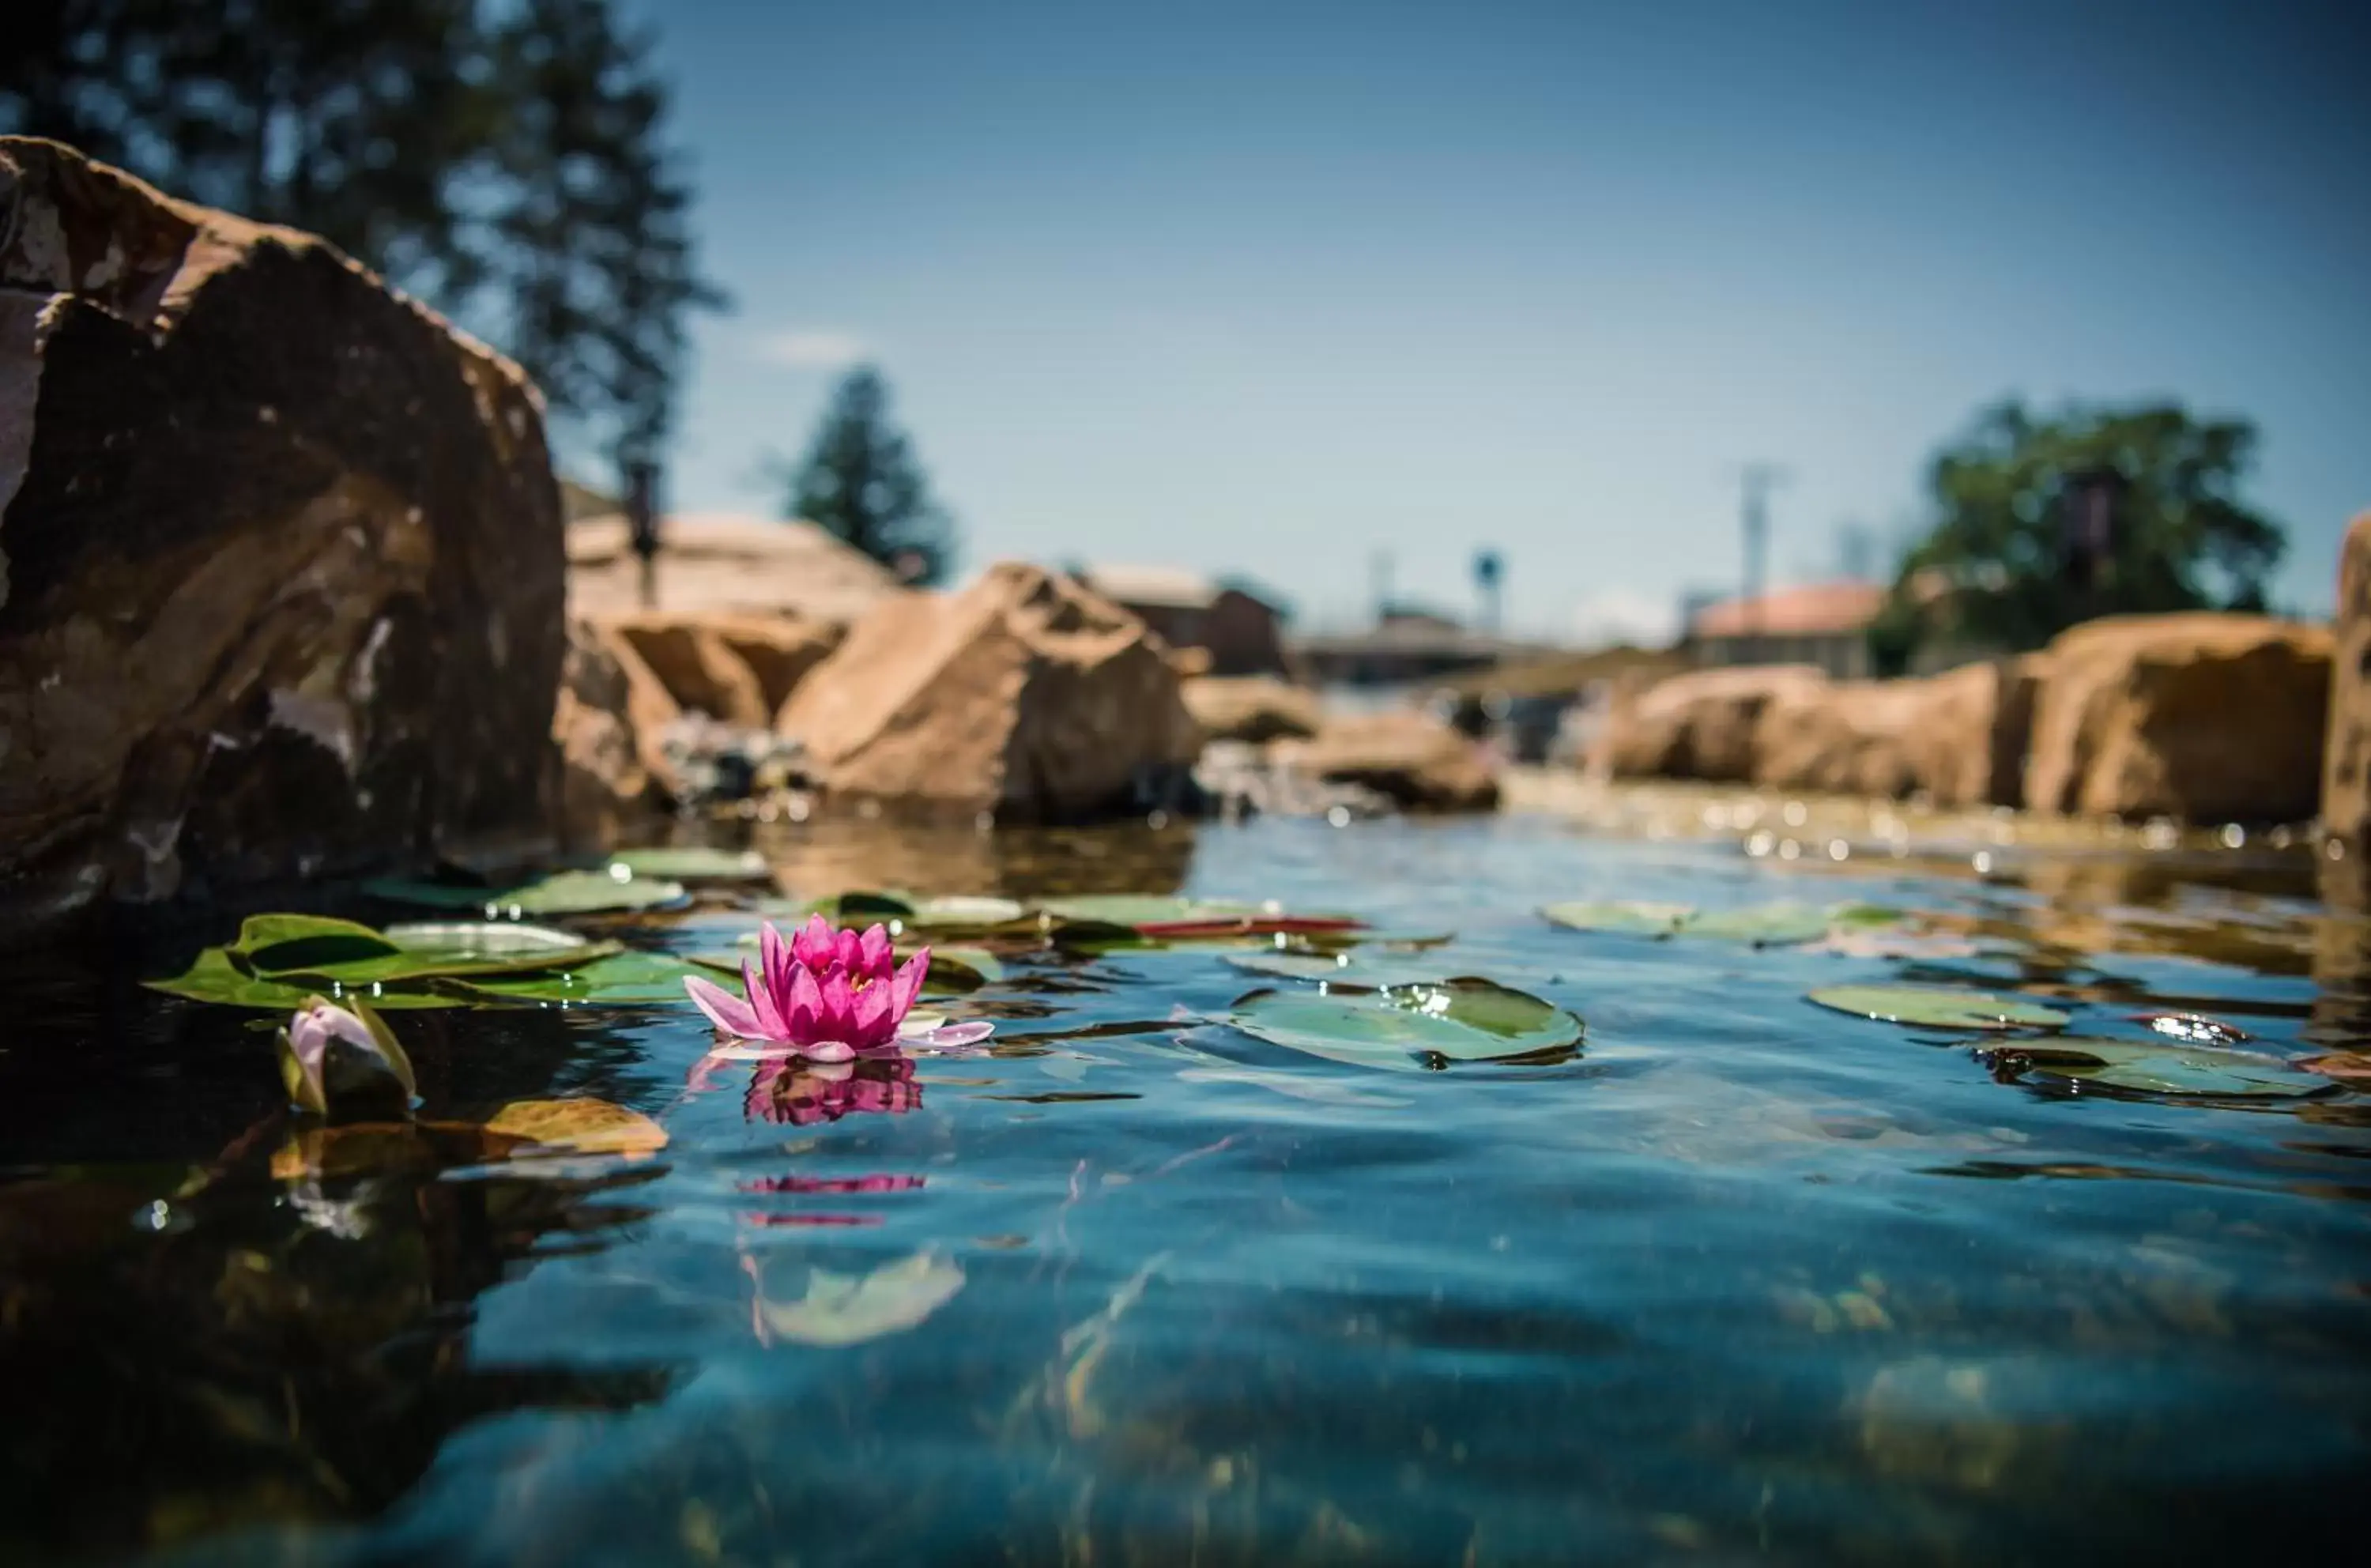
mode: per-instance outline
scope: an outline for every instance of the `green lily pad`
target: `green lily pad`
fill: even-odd
[[[1791,946],[1821,940],[1829,934],[1833,917],[1829,910],[1790,903],[1782,903],[1728,910],[1698,913],[1682,926],[1680,935],[1745,942],[1756,946]]]
[[[518,887],[500,889],[384,879],[364,883],[364,891],[384,900],[423,907],[480,910],[493,918],[521,919],[652,909],[680,905],[689,896],[680,882],[619,874],[607,870],[563,871]]]
[[[2021,1074],[2083,1086],[2161,1095],[2222,1098],[2292,1098],[2330,1090],[2329,1079],[2263,1055],[2158,1040],[2141,1042],[2098,1038],[2058,1038],[2040,1044],[2003,1047],[1996,1057]]]
[[[1232,901],[1197,900],[1159,895],[1112,894],[1078,896],[1047,901],[1040,909],[1065,925],[1123,928],[1139,936],[1174,940],[1252,935],[1347,932],[1362,928],[1363,922],[1344,915],[1293,913],[1273,907]]]
[[[1345,950],[1330,952],[1265,951],[1224,954],[1223,963],[1247,974],[1324,983],[1340,983],[1376,988],[1439,979],[1439,966],[1428,971],[1404,961],[1397,962]]]
[[[1680,936],[1747,942],[1754,946],[1792,946],[1819,941],[1839,929],[1858,929],[1890,925],[1901,918],[1896,912],[1864,904],[1821,907],[1786,902],[1706,912],[1687,905],[1635,901],[1559,903],[1544,907],[1541,914],[1552,923],[1569,929],[1659,938]]]
[[[596,1005],[617,1006],[657,1005],[685,1000],[684,978],[695,975],[712,978],[706,967],[667,955],[635,950],[616,951],[577,968],[528,974],[503,974],[437,981],[438,988],[464,1000],[508,1005]]]
[[[1006,971],[999,959],[986,949],[968,946],[943,946],[931,943],[931,958],[924,986],[927,992],[966,992],[1004,979]],[[901,963],[911,955],[911,950],[901,947],[896,956]]]
[[[258,975],[237,965],[226,949],[215,948],[203,951],[181,974],[145,983],[147,988],[195,1001],[272,1011],[293,1012],[317,995],[326,995],[337,1001],[343,990],[301,974],[288,977]],[[391,990],[369,997],[373,1005],[381,1009],[415,1009],[456,1005],[449,997]]]
[[[387,942],[410,951],[463,958],[500,958],[565,952],[587,946],[583,937],[562,929],[518,922],[482,920],[400,923],[387,927],[380,933]]]
[[[929,930],[946,928],[994,928],[1027,920],[1028,908],[1015,900],[985,896],[944,896],[918,901],[904,917],[908,929]]]
[[[1692,905],[1629,901],[1625,902],[1569,902],[1546,905],[1540,913],[1552,923],[1569,929],[1663,938],[1676,934],[1694,914]]]
[[[515,1005],[548,1001],[638,1002],[673,998],[656,994],[662,973],[671,977],[679,995],[681,975],[699,972],[661,955],[630,953],[615,941],[586,942],[561,931],[501,922],[440,922],[396,928],[387,933],[321,917],[273,915],[250,917],[233,945],[204,950],[181,974],[147,983],[151,988],[199,1001],[270,1010],[295,1010],[316,994],[334,1001],[365,1000],[379,1009],[412,1009],[466,1005]]]
[[[2056,1009],[2015,997],[1944,986],[1844,986],[1811,991],[1807,999],[1822,1007],[1881,1021],[1936,1028],[1992,1031],[2023,1028],[2058,1028],[2069,1021],[2069,1015]]]
[[[731,851],[709,847],[647,848],[619,851],[609,857],[608,867],[625,866],[630,877],[637,880],[693,882],[718,881],[748,882],[768,880],[771,872],[763,856],[753,850]]]
[[[1466,977],[1384,988],[1326,986],[1314,989],[1261,989],[1239,998],[1227,1020],[1234,1028],[1271,1043],[1356,1066],[1401,1070],[1440,1069],[1453,1062],[1559,1059],[1578,1050],[1584,1032],[1581,1020],[1572,1013],[1523,993],[1478,978]]]

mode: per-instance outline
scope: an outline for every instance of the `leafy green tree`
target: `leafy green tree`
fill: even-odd
[[[942,581],[952,567],[955,542],[954,520],[931,498],[927,475],[913,453],[910,441],[889,419],[889,388],[879,370],[867,364],[851,371],[839,385],[803,460],[789,475],[788,515],[810,520],[911,582],[928,584]]]
[[[2034,648],[2075,622],[2103,615],[2215,608],[2260,610],[2285,543],[2283,528],[2241,500],[2241,485],[2252,461],[2257,432],[2247,421],[2197,419],[2176,403],[2115,408],[2073,405],[2053,417],[2037,416],[2014,398],[1985,409],[1933,459],[1929,479],[1937,519],[1931,532],[1908,553],[1891,604],[1872,628],[1872,648],[1881,665],[1898,666],[1919,639],[1940,632],[2015,649]],[[2093,507],[2104,509],[2104,531],[2085,526]]]
[[[723,303],[697,272],[688,222],[691,188],[662,140],[667,97],[652,66],[649,39],[621,32],[607,0],[52,0],[0,29],[0,127],[58,138],[205,203],[316,232],[505,348],[537,378],[552,408],[625,460],[653,456],[669,429],[688,311]]]

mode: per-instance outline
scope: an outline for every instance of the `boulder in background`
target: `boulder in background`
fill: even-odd
[[[2072,628],[2052,642],[2035,703],[2023,802],[2032,810],[2141,818],[2162,815],[2196,823],[2302,821],[2315,813],[2323,784],[2323,754],[2331,705],[2333,638],[2330,629],[2265,617],[2203,613],[2108,617]]]
[[[1184,681],[1183,695],[1187,709],[1210,738],[1259,744],[1282,738],[1304,738],[1317,733],[1324,717],[1315,693],[1271,676],[1224,676],[1200,675]]]
[[[888,802],[929,812],[992,813],[1001,821],[1072,820],[1160,803],[1188,780],[1204,737],[1181,699],[1178,678],[1161,644],[1139,620],[1064,575],[1006,561],[955,595],[908,592],[885,598],[852,627],[845,641],[799,685],[779,716],[778,729],[803,747],[807,772],[831,796]]]

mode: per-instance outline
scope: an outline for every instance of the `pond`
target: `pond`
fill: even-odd
[[[2213,1556],[2336,1536],[2371,1469],[2371,1095],[2295,1063],[2365,1043],[2365,929],[2315,903],[2308,854],[2057,853],[2027,860],[1750,855],[1733,842],[1654,842],[1516,816],[1457,823],[1294,821],[995,836],[779,825],[758,837],[778,886],[697,882],[689,907],[544,917],[545,925],[677,956],[752,954],[758,911],[850,888],[1012,899],[938,906],[950,989],[923,1006],[996,1025],[984,1043],[824,1064],[733,1058],[688,1002],[385,1009],[415,1070],[424,1131],[327,1132],[283,1108],[269,1013],[142,989],[237,934],[237,918],[83,963],[12,956],[0,1082],[0,1377],[9,1407],[0,1560],[210,1562],[1997,1561]],[[611,1153],[507,1143],[478,1128],[507,1103],[582,1096],[648,1117]],[[1065,894],[1179,894],[1254,905],[1151,940],[1168,907]],[[1973,997],[1982,1032],[1928,1022],[1905,984]],[[422,912],[356,895],[336,911],[381,927]]]

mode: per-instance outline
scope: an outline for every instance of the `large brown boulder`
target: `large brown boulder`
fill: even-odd
[[[1189,711],[1210,738],[1258,744],[1283,738],[1304,738],[1317,733],[1324,717],[1315,693],[1268,675],[1232,676],[1200,675],[1185,680],[1182,696]]]
[[[1496,772],[1471,740],[1436,717],[1412,709],[1329,717],[1312,739],[1277,742],[1269,755],[1287,767],[1332,783],[1356,785],[1382,795],[1406,811],[1493,811],[1499,801],[1499,787]]]
[[[1064,576],[1007,561],[956,595],[910,593],[887,597],[854,626],[840,647],[800,684],[780,716],[778,728],[804,746],[807,770],[829,794],[943,812],[991,813],[1004,820],[1072,820],[1134,806],[1185,779],[1204,739],[1180,698],[1177,675],[1141,621]]]
[[[1797,698],[1826,684],[1822,673],[1809,665],[1720,667],[1670,676],[1638,687],[1616,690],[1591,753],[1591,769],[1619,777],[1661,777],[1718,781],[1746,781],[1754,777],[1756,730],[1764,709],[1780,697]]]
[[[2328,716],[2320,815],[2327,831],[2342,844],[2339,854],[2360,860],[2371,848],[2371,512],[2354,518],[2343,540],[2340,563],[2331,689]]]
[[[52,142],[0,137],[0,901],[35,920],[99,898],[157,899],[192,882],[216,888],[520,846],[549,830],[552,706],[562,657],[562,531],[537,394],[520,372],[315,237],[186,203]]]
[[[2034,711],[2024,803],[2034,810],[2142,818],[2163,815],[2193,822],[2288,822],[2312,816],[2320,792],[2331,679],[2332,636],[2329,629],[2261,617],[2204,613],[2110,617],[2072,628],[2051,643]]]
[[[2018,803],[2029,736],[2036,667],[2030,660],[1973,663],[1927,678],[1803,684],[1775,692],[1756,721],[1754,782],[1772,788],[1891,797],[1924,794],[1943,807]]]

